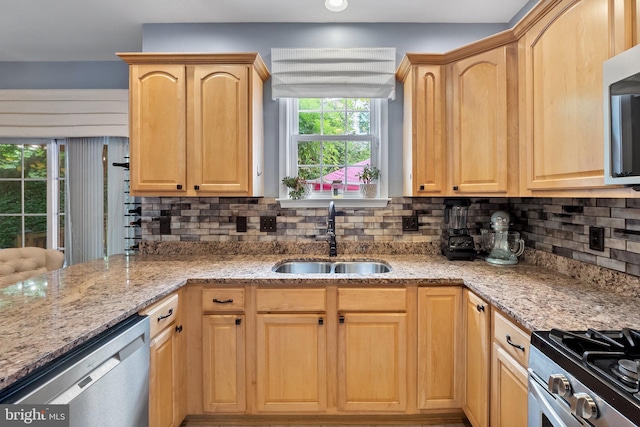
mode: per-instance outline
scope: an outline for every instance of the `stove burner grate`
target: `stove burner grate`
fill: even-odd
[[[582,359],[586,366],[597,372],[614,385],[621,388],[627,392],[632,393],[636,393],[640,392],[640,384],[638,380],[637,372],[634,379],[633,373],[626,369],[625,366],[630,367],[630,363],[636,363],[634,360],[625,359],[625,353],[619,352],[589,352],[585,352]],[[624,367],[620,367],[620,361],[626,361],[629,363],[623,362]]]

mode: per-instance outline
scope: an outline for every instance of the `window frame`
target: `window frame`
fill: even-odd
[[[64,248],[59,240],[60,224],[60,219],[64,214],[60,208],[59,188],[60,178],[60,145],[65,143],[57,139],[43,138],[0,138],[0,144],[7,145],[21,145],[23,149],[21,157],[21,177],[5,179],[1,181],[12,182],[21,182],[21,213],[8,213],[0,212],[0,217],[19,217],[21,222],[21,235],[22,247],[25,247],[26,241],[25,223],[27,217],[41,217],[46,218],[47,229],[46,232],[46,248],[52,248],[64,251]],[[45,178],[28,178],[24,176],[24,147],[32,144],[44,145],[46,149],[46,157],[47,169]],[[40,181],[46,182],[46,213],[29,213],[25,212],[25,188],[26,182],[35,182]]]
[[[298,135],[298,98],[280,98],[279,103],[279,177],[278,181],[279,191],[278,200],[282,207],[326,207],[331,199],[337,206],[350,207],[385,207],[390,199],[388,197],[388,99],[370,98],[370,135]],[[382,173],[378,180],[379,198],[344,197],[336,198],[328,196],[293,200],[288,197],[288,190],[281,182],[285,176],[296,176],[298,168],[297,143],[301,141],[319,141],[327,141],[367,141],[371,140],[371,164],[378,167]]]

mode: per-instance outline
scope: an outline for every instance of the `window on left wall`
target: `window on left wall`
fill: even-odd
[[[64,235],[63,230],[64,218],[65,140],[47,139],[18,139],[11,141],[0,140],[0,248],[35,246],[44,248],[49,247],[64,250]]]
[[[122,252],[124,247],[132,244],[127,238],[131,231],[124,213],[129,206],[124,199],[127,190],[126,177],[122,173],[122,168],[110,166],[113,161],[121,164],[128,155],[128,142],[126,138],[89,138],[37,139],[15,138],[0,138],[0,248],[33,246],[63,250],[68,265]]]

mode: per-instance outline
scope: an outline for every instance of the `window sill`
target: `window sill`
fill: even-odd
[[[375,208],[386,207],[390,199],[388,198],[310,198],[293,200],[295,199],[284,199],[280,198],[275,200],[277,200],[283,208],[326,208],[331,200],[332,200],[337,208],[343,207],[352,208],[367,208],[371,207]]]

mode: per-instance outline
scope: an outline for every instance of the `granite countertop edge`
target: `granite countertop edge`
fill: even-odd
[[[333,285],[366,286],[419,286],[464,285],[530,331],[557,327],[579,331],[588,327],[604,329],[627,327],[640,328],[640,316],[636,308],[640,303],[640,296],[592,285],[541,267],[524,264],[508,267],[492,266],[480,260],[469,262],[452,262],[439,255],[397,255],[343,256],[340,260],[366,259],[387,261],[393,269],[390,273],[367,275],[345,275],[338,278],[321,275],[286,275],[273,272],[270,267],[285,259],[326,259],[315,256],[258,255],[201,256],[119,255],[73,266],[30,279],[24,282],[0,288],[0,319],[8,332],[0,336],[0,391],[20,379],[112,326],[187,284],[200,284],[206,286],[237,286],[249,283],[259,286],[322,285],[330,281]]]

